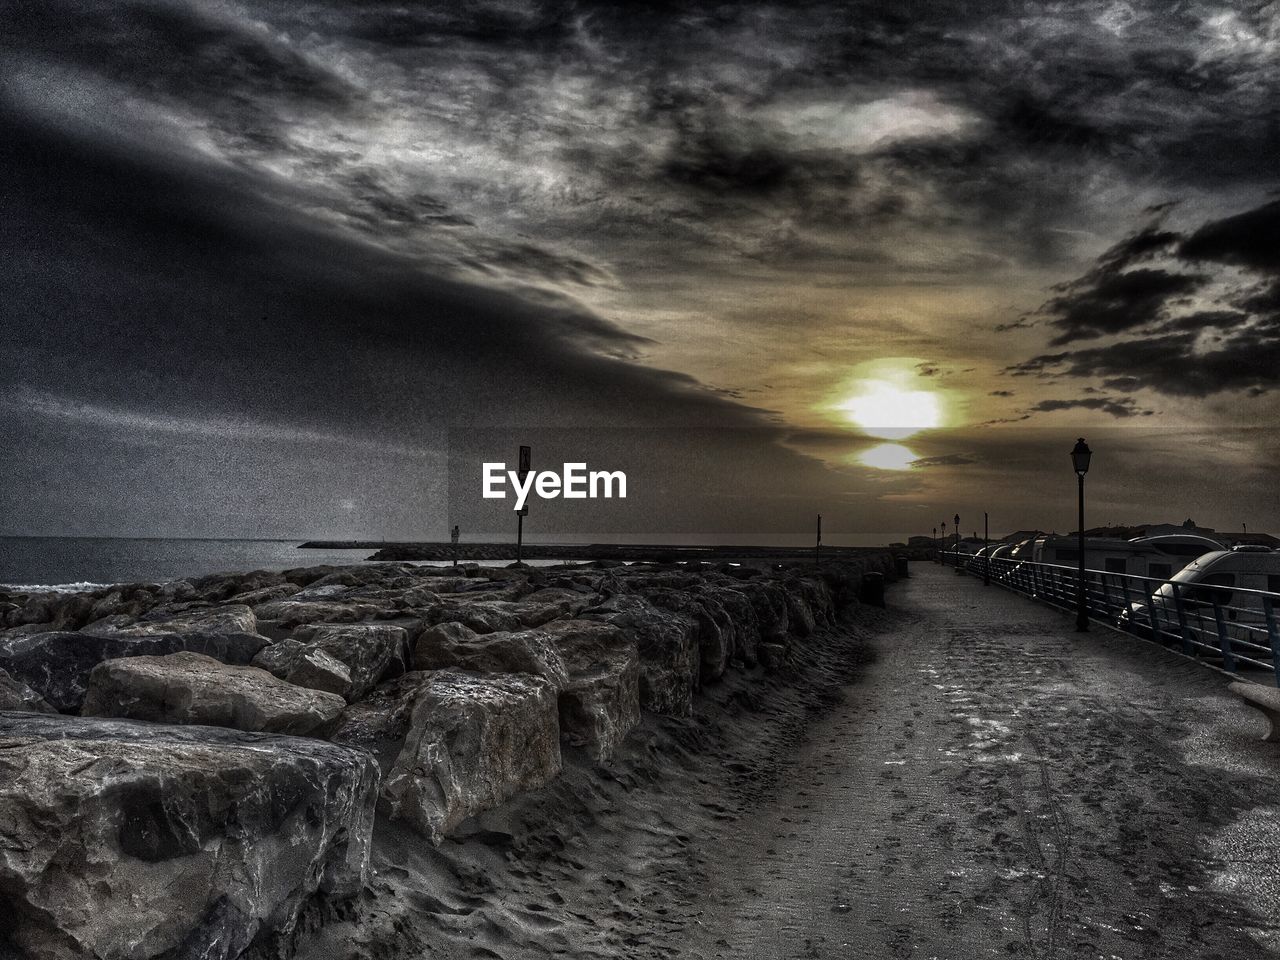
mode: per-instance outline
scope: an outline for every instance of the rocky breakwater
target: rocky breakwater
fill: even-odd
[[[396,837],[415,834],[428,852],[484,812],[554,782],[566,764],[606,765],[646,712],[689,718],[699,690],[731,670],[766,671],[784,665],[796,645],[858,602],[864,572],[892,573],[888,554],[829,564],[761,570],[735,566],[591,564],[534,570],[425,567],[397,563],[216,576],[161,584],[132,584],[81,594],[0,595],[0,910],[9,921],[0,934],[0,954],[44,960],[288,956],[295,932],[317,919],[355,909],[382,821]]]

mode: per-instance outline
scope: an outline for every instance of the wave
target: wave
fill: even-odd
[[[0,590],[25,593],[71,593],[86,592],[111,587],[115,585],[110,583],[99,583],[83,581],[79,582],[59,584],[0,584]]]

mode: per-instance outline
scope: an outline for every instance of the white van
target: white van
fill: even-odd
[[[1218,607],[1229,635],[1234,640],[1246,640],[1264,647],[1269,645],[1264,600],[1271,593],[1276,617],[1280,617],[1280,553],[1241,552],[1220,550],[1205,554],[1190,562],[1150,596],[1146,603],[1136,603],[1121,614],[1121,625],[1149,626],[1152,612],[1166,630],[1177,632],[1179,603],[1189,627],[1208,645],[1217,644],[1217,624],[1214,605]]]

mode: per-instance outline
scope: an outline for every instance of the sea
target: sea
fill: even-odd
[[[375,552],[369,548],[329,550],[298,549],[300,540],[250,540],[127,538],[0,537],[0,587],[87,589],[100,585],[127,582],[158,582],[228,571],[277,570],[321,564],[350,564],[362,561]]]
[[[160,582],[229,571],[278,570],[323,564],[341,565],[359,563],[376,552],[369,547],[354,549],[300,549],[301,540],[63,537],[0,537],[0,588],[86,590],[107,584],[133,582]],[[868,536],[866,546],[890,542],[882,537]],[[533,560],[528,563],[538,566],[565,562],[558,560]],[[508,561],[483,561],[482,565],[505,566]],[[753,542],[744,538],[736,542]]]

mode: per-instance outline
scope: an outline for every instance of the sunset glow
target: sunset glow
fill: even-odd
[[[941,409],[937,395],[928,391],[903,389],[887,381],[863,381],[861,391],[837,406],[866,435],[886,439],[902,439],[924,430],[938,427],[941,423]]]

